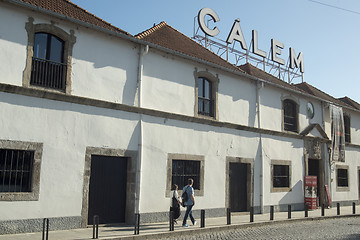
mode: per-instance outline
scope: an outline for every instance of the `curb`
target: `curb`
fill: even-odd
[[[258,227],[277,224],[290,223],[290,222],[313,221],[332,219],[341,218],[347,218],[360,217],[360,214],[352,214],[350,215],[343,215],[327,216],[313,217],[292,219],[274,220],[271,221],[269,220],[262,222],[257,222],[228,225],[218,226],[214,226],[202,228],[190,229],[164,232],[160,233],[146,233],[139,235],[126,236],[110,238],[107,237],[106,239],[113,240],[134,240],[153,239],[171,237],[182,236],[186,236],[195,234],[208,233],[214,232],[249,228]]]

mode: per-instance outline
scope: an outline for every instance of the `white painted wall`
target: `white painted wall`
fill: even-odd
[[[86,146],[115,148],[120,149],[137,150],[138,132],[138,115],[86,106],[28,97],[0,92],[0,113],[1,117],[0,124],[1,139],[19,141],[40,142],[44,144],[41,166],[40,183],[40,194],[39,201],[18,201],[10,202],[0,201],[0,220],[36,218],[66,216],[80,216],[82,204],[83,180]]]

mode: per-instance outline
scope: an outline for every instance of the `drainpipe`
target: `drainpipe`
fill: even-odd
[[[135,198],[135,213],[140,213],[140,194],[141,190],[140,186],[141,182],[141,172],[142,174],[141,167],[142,160],[143,144],[143,117],[141,113],[139,115],[139,125],[138,146],[138,154],[136,166],[136,182],[135,187],[136,185]],[[137,99],[135,99],[135,105],[140,108],[142,107],[142,96],[141,92],[142,88],[142,84],[143,64],[143,56],[144,56],[148,53],[149,47],[148,45],[144,46],[140,45],[139,49],[138,60],[138,64],[137,85]]]
[[[259,165],[260,175],[260,213],[264,213],[264,200],[263,191],[264,187],[263,186],[264,182],[263,173],[263,164],[264,166],[263,160],[264,162],[263,155],[262,135],[263,134],[259,133],[259,139],[260,157]],[[256,90],[256,111],[258,123],[258,129],[261,129],[261,124],[260,105],[260,91],[264,86],[264,82],[257,81]],[[254,207],[255,200],[253,197],[253,205]]]

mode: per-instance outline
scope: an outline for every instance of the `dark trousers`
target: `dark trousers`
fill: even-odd
[[[192,213],[192,209],[193,205],[189,205],[187,206],[186,207],[186,211],[183,222],[183,225],[185,225],[187,221],[187,219],[190,215],[190,218],[193,224],[194,224],[195,220],[193,217]]]

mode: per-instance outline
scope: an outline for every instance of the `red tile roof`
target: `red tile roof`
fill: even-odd
[[[345,102],[335,98],[328,94],[305,82],[302,83],[296,84],[295,85],[296,87],[312,95],[330,102],[332,102],[338,105],[350,108],[354,108],[357,109],[355,107]]]
[[[73,3],[68,0],[19,0],[25,3],[54,12],[65,16],[79,20],[83,22],[87,23],[103,28],[113,31],[132,36],[130,34],[123,30],[114,26],[98,17],[90,13],[84,9]]]
[[[352,106],[352,107],[357,109],[360,110],[360,104],[352,99],[346,96],[342,98],[339,98],[337,99],[347,104]]]
[[[139,34],[135,35],[136,38],[167,48],[186,55],[222,66],[235,71],[242,72],[242,71],[232,64],[228,62],[222,58],[188,37],[170,26],[165,22],[161,22],[161,23]]]
[[[278,78],[277,78],[271,74],[264,71],[256,67],[249,63],[247,63],[238,67],[250,75],[254,76],[261,79],[275,84],[278,85],[298,91],[302,91],[302,90],[297,88],[292,84],[290,84]]]

